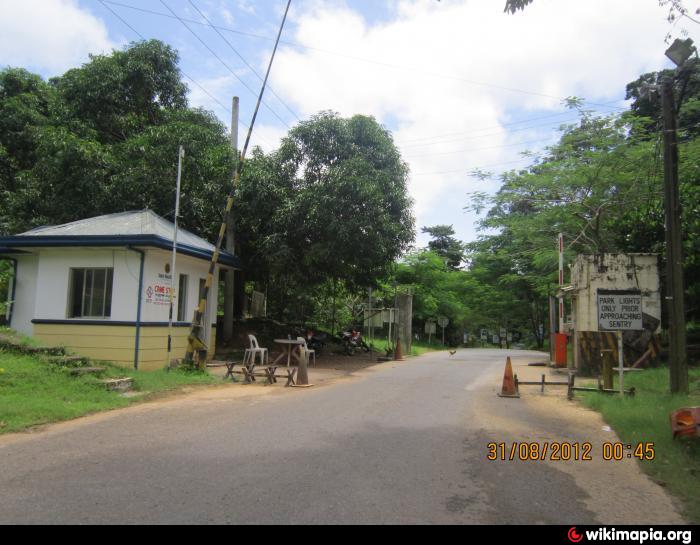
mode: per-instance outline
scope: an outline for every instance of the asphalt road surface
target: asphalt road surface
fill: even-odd
[[[487,461],[488,441],[610,440],[596,414],[573,406],[564,399],[534,395],[515,400],[498,398],[493,394],[500,384],[506,352],[498,350],[462,350],[452,357],[445,352],[379,365],[350,378],[307,390],[256,386],[236,386],[217,390],[215,395],[200,395],[144,405],[59,425],[37,433],[0,438],[0,523],[260,523],[271,524],[380,523],[601,524],[682,522],[675,505],[662,489],[641,474],[635,462],[529,462]],[[521,360],[543,358],[539,353],[510,352]]]

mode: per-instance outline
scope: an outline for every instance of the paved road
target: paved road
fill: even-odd
[[[635,464],[626,464],[623,473],[599,465],[599,477],[591,478],[574,462],[562,467],[552,463],[489,462],[485,458],[488,440],[535,440],[543,428],[558,437],[567,436],[568,423],[526,400],[503,400],[494,396],[506,353],[498,350],[464,350],[451,357],[444,352],[407,361],[380,365],[349,379],[307,391],[265,387],[265,395],[233,398],[225,393],[260,387],[233,386],[218,395],[150,404],[86,419],[33,435],[0,439],[0,523],[584,523],[621,522],[679,522],[671,502],[658,487],[641,477]],[[617,500],[609,492],[618,484],[624,488],[619,501],[632,497],[631,508],[614,511]],[[517,352],[519,358],[542,358],[536,353]],[[650,496],[657,495],[654,513],[648,513]],[[599,421],[593,423],[581,429],[599,430]],[[633,501],[638,494],[646,495],[638,506]]]

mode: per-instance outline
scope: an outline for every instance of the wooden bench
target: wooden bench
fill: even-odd
[[[239,362],[226,362],[227,372],[223,379],[232,378],[234,374],[244,375],[244,381],[249,384],[257,382],[256,377],[265,378],[269,385],[277,383],[277,378],[287,378],[286,386],[295,385],[296,368],[292,368],[284,369],[285,372],[281,374],[277,373],[278,366],[269,364],[261,365],[250,364],[246,365]],[[237,370],[235,368],[236,365],[241,365],[241,368]]]
[[[281,374],[272,373],[271,377],[276,384],[277,382],[277,378],[286,378],[287,380],[285,387],[294,386],[295,384],[295,377],[297,370],[296,368],[282,368],[285,373]]]

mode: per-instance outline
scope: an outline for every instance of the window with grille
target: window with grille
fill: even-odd
[[[70,270],[69,304],[68,317],[73,318],[103,318],[110,317],[111,313],[113,274],[113,268],[78,268]]]

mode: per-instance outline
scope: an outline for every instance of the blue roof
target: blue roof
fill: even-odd
[[[5,254],[20,253],[23,248],[52,247],[95,247],[118,246],[147,246],[170,250],[173,244],[174,224],[156,214],[150,210],[143,210],[105,215],[56,226],[40,227],[11,237],[0,237],[0,252]],[[215,246],[198,236],[186,230],[179,228],[177,238],[177,249],[179,253],[207,260],[211,259]],[[218,262],[227,266],[242,268],[241,260],[236,256],[222,250]]]

